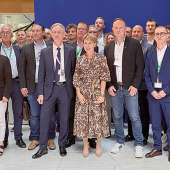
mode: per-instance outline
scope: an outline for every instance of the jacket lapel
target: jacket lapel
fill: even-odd
[[[53,50],[53,46],[50,46],[49,49],[49,56],[54,73],[55,71],[54,63]]]
[[[124,44],[124,48],[123,52],[122,61],[123,63],[123,59],[124,60],[127,49],[127,48],[129,44],[130,39],[126,36]]]
[[[33,58],[34,64],[36,65],[35,55],[34,42],[30,44],[30,53],[33,53],[31,55]]]
[[[66,66],[69,52],[67,48],[68,47],[64,45],[64,69],[66,72]]]
[[[12,45],[16,58],[17,70],[19,67],[19,57],[20,55],[19,50],[17,50],[15,45],[12,44]]]
[[[157,53],[156,49],[154,49],[152,53],[152,57],[154,64],[156,68],[156,70],[158,70],[158,66]]]

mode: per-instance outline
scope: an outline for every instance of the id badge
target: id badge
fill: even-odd
[[[155,82],[154,84],[154,88],[162,88],[162,82]]]
[[[58,70],[58,75],[60,75],[61,71],[62,70]]]
[[[64,76],[64,70],[61,70],[60,73],[61,76]]]
[[[122,64],[120,60],[115,60],[114,65],[117,66],[121,66]]]

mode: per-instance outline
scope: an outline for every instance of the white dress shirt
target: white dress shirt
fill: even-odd
[[[157,47],[157,58],[159,65],[161,65],[165,52],[167,48],[167,44],[162,50],[159,50]]]
[[[64,61],[64,47],[63,43],[60,47],[56,46],[53,42],[53,51],[54,65],[55,70],[56,68],[56,60],[58,63],[58,57],[57,56],[58,52],[57,48],[62,48],[60,49],[61,61],[59,61],[60,67],[60,71],[59,72],[61,73],[62,70],[64,73],[64,75],[59,74],[61,75],[60,76],[59,82],[65,82],[66,80],[65,76]]]

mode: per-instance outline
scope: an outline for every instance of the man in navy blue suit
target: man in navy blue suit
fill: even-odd
[[[161,129],[161,126],[162,114],[164,115],[167,125],[167,141],[169,146],[167,148],[169,153],[168,158],[169,163],[170,161],[170,94],[170,76],[169,72],[170,64],[170,48],[166,46],[168,45],[166,44],[167,36],[167,31],[165,27],[161,26],[160,26],[158,27],[157,27],[154,34],[154,38],[157,44],[157,48],[156,48],[150,52],[147,56],[145,66],[145,81],[148,89],[148,93],[147,97],[149,101],[149,111],[151,115],[154,144],[154,149],[150,152],[145,155],[146,158],[150,158],[155,156],[162,155]]]
[[[72,81],[75,68],[76,57],[75,56],[76,53],[74,48],[63,44],[63,40],[65,32],[65,28],[61,23],[57,23],[51,26],[52,37],[54,41],[53,46],[48,47],[42,50],[41,52],[39,69],[38,78],[38,93],[39,95],[38,100],[39,104],[42,104],[41,112],[40,117],[40,137],[39,144],[40,142],[40,147],[37,153],[32,156],[33,159],[39,158],[43,155],[48,153],[47,147],[48,137],[48,129],[50,121],[51,116],[54,110],[56,99],[58,103],[58,110],[60,122],[60,131],[59,135],[58,142],[59,147],[61,156],[66,156],[67,154],[65,148],[65,144],[68,134],[68,124],[69,114],[70,110],[71,98],[73,98],[73,88]]]
[[[16,145],[17,145],[21,148],[25,148],[26,146],[26,145],[22,139],[22,124],[23,118],[21,114],[22,112],[22,105],[23,97],[20,90],[18,73],[19,65],[19,60],[21,51],[21,47],[11,43],[11,38],[13,37],[13,33],[12,28],[8,25],[3,25],[1,29],[1,33],[2,43],[0,43],[0,51],[1,55],[7,56],[9,58],[11,66],[12,72],[13,83],[12,84],[12,91],[11,96],[12,102],[12,106],[14,118],[14,136],[16,141]],[[6,120],[6,127],[7,125],[5,137],[4,144],[5,148],[8,144],[8,124]]]

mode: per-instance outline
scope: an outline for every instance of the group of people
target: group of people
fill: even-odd
[[[149,19],[146,24],[147,35],[145,38],[142,26],[137,25],[132,28],[127,26],[124,20],[120,18],[116,18],[113,23],[112,32],[105,35],[103,32],[105,25],[104,18],[98,17],[93,25],[89,25],[85,22],[80,22],[77,26],[73,24],[68,25],[65,33],[65,27],[59,23],[52,24],[50,31],[39,24],[35,24],[30,31],[26,33],[22,30],[17,31],[17,44],[12,44],[11,41],[13,34],[12,28],[8,25],[3,25],[0,32],[2,43],[0,43],[0,123],[0,155],[3,155],[3,150],[8,144],[7,103],[11,96],[12,102],[12,106],[14,118],[14,135],[17,145],[21,148],[25,148],[26,145],[22,138],[22,105],[23,97],[27,97],[30,107],[31,114],[30,119],[30,137],[31,143],[28,147],[28,150],[34,150],[39,144],[39,151],[32,156],[33,159],[39,158],[48,153],[48,148],[53,150],[57,147],[54,142],[56,123],[56,111],[57,113],[57,123],[59,126],[59,131],[58,144],[61,157],[67,155],[66,148],[74,144],[77,138],[82,138],[84,143],[83,156],[86,157],[89,155],[89,146],[96,149],[96,156],[101,156],[102,152],[101,141],[103,137],[109,137],[111,134],[111,111],[112,109],[115,129],[116,143],[111,150],[111,153],[118,154],[124,147],[124,143],[134,139],[135,153],[136,158],[143,158],[143,146],[147,145],[149,130],[150,117],[151,117],[154,143],[154,149],[145,155],[146,158],[162,155],[162,143],[161,139],[162,131],[161,126],[163,126],[167,139],[168,162],[170,159],[170,104],[169,100],[170,86],[170,77],[168,73],[170,65],[170,26],[158,26],[155,20]],[[124,131],[123,118],[125,107],[129,116],[128,131],[128,135],[124,137]],[[141,118],[139,115],[140,110]]]

